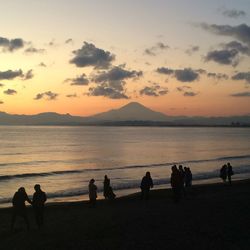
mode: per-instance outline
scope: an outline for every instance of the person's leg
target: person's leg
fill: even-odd
[[[13,232],[16,219],[16,214],[17,213],[13,212],[11,222],[11,231]]]
[[[30,226],[30,225],[28,217],[26,213],[24,213],[22,217],[23,217],[26,224],[27,229],[29,232]]]

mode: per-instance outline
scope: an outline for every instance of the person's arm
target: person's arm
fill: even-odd
[[[29,198],[27,194],[26,193],[26,198],[25,199],[28,203],[32,204],[32,202]]]

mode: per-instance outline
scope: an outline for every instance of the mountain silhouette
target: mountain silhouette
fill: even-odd
[[[120,108],[97,114],[89,117],[73,116],[69,114],[60,114],[53,112],[47,112],[34,115],[27,115],[9,114],[5,112],[0,112],[0,125],[70,125],[68,126],[77,125],[133,125],[156,126],[226,126],[250,126],[250,115],[242,116],[214,117],[197,117],[177,116],[168,116],[162,113],[154,111],[137,102],[131,102]]]
[[[101,113],[90,117],[91,120],[102,121],[167,121],[169,117],[162,113],[154,111],[148,108],[137,102],[131,102],[126,105],[118,109],[116,109]]]

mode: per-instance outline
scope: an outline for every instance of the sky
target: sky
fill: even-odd
[[[250,0],[212,0],[208,1],[202,0],[132,0],[52,0],[19,0],[5,1],[1,0],[0,33],[0,111],[16,114],[33,114],[48,112],[86,116],[118,108],[132,101],[138,102],[154,110],[170,115],[206,116],[250,115]]]

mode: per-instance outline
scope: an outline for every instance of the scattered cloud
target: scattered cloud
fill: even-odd
[[[4,91],[4,94],[8,95],[12,95],[17,94],[17,91],[13,89],[8,89]]]
[[[58,98],[58,93],[55,93],[51,91],[46,91],[48,92],[39,93],[35,96],[34,100],[46,99],[47,100],[56,100],[57,96]]]
[[[182,96],[189,97],[193,97],[199,94],[197,93],[199,92],[194,92],[190,86],[183,86],[175,88],[184,95]]]
[[[5,52],[12,52],[19,49],[23,48],[25,44],[25,41],[21,38],[10,39],[2,37],[0,37],[0,47],[2,47],[4,53]]]
[[[156,56],[157,54],[158,53],[163,50],[165,50],[171,48],[167,45],[161,42],[160,42],[155,45],[149,48],[147,48],[144,50],[144,54],[151,56]]]
[[[231,42],[223,44],[222,43],[222,47],[224,47],[226,49],[236,50],[241,53],[249,56],[250,54],[250,48],[237,41],[231,41]]]
[[[194,53],[199,51],[200,47],[198,46],[192,46],[186,50],[185,53],[189,55],[190,56],[194,54]]]
[[[190,68],[179,69],[175,70],[163,67],[159,68],[158,67],[156,71],[161,74],[173,75],[178,81],[185,82],[192,82],[199,79],[199,71],[195,70],[194,70]]]
[[[244,80],[248,83],[250,84],[250,72],[240,72],[236,73],[236,74],[232,76],[232,80]]]
[[[34,47],[30,47],[24,50],[26,51],[23,51],[27,54],[41,54],[45,52],[47,50],[43,49],[38,49]]]
[[[72,94],[69,94],[65,96],[69,98],[74,98],[78,97],[76,93]]]
[[[234,18],[244,17],[246,16],[246,12],[242,10],[230,9],[223,9],[225,10],[221,10],[221,12],[225,17]]]
[[[228,80],[229,77],[227,77],[229,76],[223,73],[218,73],[208,72],[207,75],[207,77],[212,78],[218,80]]]
[[[42,62],[37,66],[43,67],[47,67],[47,65],[43,62]]]
[[[202,28],[212,33],[217,35],[233,37],[246,44],[250,45],[250,26],[249,26],[246,24],[241,24],[237,26],[223,25],[209,24],[205,23],[201,23],[200,26]]]
[[[33,70],[31,69],[29,70],[28,70],[26,74],[23,75],[23,80],[28,80],[33,78],[34,77]]]
[[[209,51],[205,57],[205,59],[204,57],[205,62],[213,61],[219,64],[227,65],[231,65],[234,67],[238,65],[239,61],[239,55],[238,57],[239,52],[235,49],[231,49],[233,50],[217,50]]]
[[[3,87],[5,85],[1,83],[0,82],[0,87]]]
[[[64,43],[69,44],[73,44],[73,40],[74,39],[70,38],[64,41],[66,42]]]
[[[70,82],[71,84],[72,85],[85,86],[89,84],[89,80],[87,79],[86,74],[83,73],[82,75],[78,76],[75,78],[69,78],[64,81],[66,82]]]
[[[166,88],[161,87],[159,84],[154,84],[151,86],[146,86],[142,89],[139,92],[140,95],[143,96],[141,95],[152,96],[157,97],[165,95],[168,93],[168,89]]]
[[[21,69],[14,71],[10,70],[4,71],[0,71],[0,80],[11,80],[17,77],[22,77],[23,75],[23,73]]]
[[[127,80],[130,79],[136,80],[137,79],[143,75],[142,71],[129,70],[125,69],[125,65],[122,65],[118,66],[114,66],[110,69],[105,71],[99,71],[95,74],[92,77],[91,81],[93,81],[96,85],[96,86],[89,88],[89,92],[88,95],[97,96],[104,96],[113,99],[127,99],[129,98],[126,93],[125,85]]]
[[[104,51],[103,49],[97,48],[94,44],[90,43],[84,42],[84,44],[81,49],[80,49],[73,51],[74,57],[70,61],[70,63],[74,64],[78,67],[83,67],[92,66],[96,69],[106,69],[110,67],[112,62],[115,58],[115,55],[112,54],[108,51]]]
[[[237,97],[250,97],[250,92],[238,92],[240,93],[235,93],[230,95],[230,96]]]

